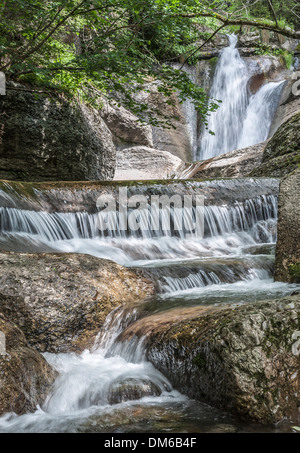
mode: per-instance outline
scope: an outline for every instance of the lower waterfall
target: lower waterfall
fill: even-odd
[[[274,251],[276,240],[277,208],[277,190],[267,193],[262,193],[237,202],[205,205],[203,237],[186,238],[182,232],[168,230],[123,232],[117,229],[109,230],[104,234],[97,227],[97,214],[85,212],[49,212],[9,207],[0,207],[1,245],[2,250],[37,252],[46,251],[83,253],[111,259],[127,266],[141,268],[158,283],[159,294],[139,307],[120,307],[108,316],[95,341],[94,348],[81,354],[44,354],[46,359],[59,373],[53,389],[42,407],[38,407],[35,413],[23,415],[7,414],[0,418],[0,432],[158,432],[205,432],[230,429],[241,431],[253,429],[256,433],[260,428],[245,424],[234,417],[188,398],[173,388],[170,382],[146,358],[143,338],[137,338],[127,343],[120,340],[121,333],[145,313],[166,312],[170,309],[205,305],[237,304],[289,295],[294,285],[273,282]],[[222,192],[226,193],[226,182],[210,182],[212,193],[221,183]],[[172,209],[171,214],[172,222],[182,214],[181,210]],[[140,214],[147,218],[150,207]],[[233,182],[241,188],[244,182]]]

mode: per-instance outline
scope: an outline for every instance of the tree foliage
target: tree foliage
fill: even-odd
[[[90,98],[101,96],[112,96],[140,117],[156,124],[163,122],[167,126],[171,124],[168,118],[158,118],[156,109],[138,100],[136,95],[145,85],[147,81],[157,81],[158,90],[165,96],[167,103],[172,103],[172,93],[176,91],[182,101],[191,98],[203,119],[208,111],[216,108],[216,104],[209,105],[204,91],[198,86],[192,83],[187,74],[169,64],[170,60],[185,49],[191,57],[195,52],[195,42],[205,37],[198,25],[207,24],[214,30],[226,29],[226,27],[249,21],[259,28],[268,27],[282,32],[287,36],[294,32],[289,28],[283,27],[277,20],[253,20],[252,15],[256,12],[246,6],[251,2],[244,0],[226,1],[169,0],[0,0],[0,71],[5,71],[8,79],[31,82],[35,85],[42,85],[72,95],[80,93]],[[266,5],[260,12],[265,14]]]

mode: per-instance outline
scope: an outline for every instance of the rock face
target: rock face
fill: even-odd
[[[178,178],[205,178],[242,177],[246,176],[259,166],[261,162],[266,143],[266,142],[250,147],[233,151],[227,153],[205,161],[196,163],[186,167],[181,173],[178,173]]]
[[[168,152],[141,146],[136,146],[136,147],[124,149],[117,152],[117,163],[115,176],[114,180],[144,180],[163,179],[172,176],[182,168],[185,166],[182,160]]]
[[[275,280],[289,282],[300,283],[300,201],[299,195],[300,193],[300,170],[299,168],[283,179],[280,186],[279,203],[278,238],[276,249],[275,272]]]
[[[26,254],[0,253],[0,266],[0,310],[21,328],[31,346],[42,352],[63,352],[74,351],[79,352],[92,345],[106,317],[113,309],[122,304],[142,300],[154,292],[153,284],[140,273],[122,267],[112,262],[84,255],[50,254],[30,255]]]
[[[56,374],[41,355],[29,347],[24,335],[20,329],[10,322],[0,313],[0,331],[5,335],[6,345],[6,354],[0,354],[0,415],[10,412],[14,412],[19,415],[35,411],[37,405],[42,405],[56,377]]]
[[[264,151],[261,165],[249,175],[253,176],[281,177],[288,174],[297,168],[300,162],[300,111],[283,124],[280,127],[275,134],[270,140]]]
[[[112,133],[117,148],[128,148],[134,145],[141,145],[152,148],[153,147],[152,132],[151,126],[140,124],[137,117],[123,107],[112,106],[105,102],[100,112],[102,117]]]
[[[279,127],[300,111],[299,82],[295,79],[291,78],[286,81],[285,85],[282,91],[281,97],[277,111],[274,117],[270,131],[270,136],[273,136]],[[297,75],[297,72],[293,73]]]
[[[96,180],[113,179],[115,168],[115,147],[109,130],[96,110],[81,104],[73,103],[54,97],[50,98],[43,94],[36,94],[26,91],[22,91],[23,88],[10,86],[6,96],[0,96],[0,178],[11,180],[41,181],[66,180]]]
[[[192,161],[192,147],[190,133],[186,118],[185,118],[177,96],[174,93],[171,98],[173,106],[166,102],[166,98],[158,91],[158,86],[154,83],[149,83],[145,88],[144,92],[140,93],[139,99],[148,104],[162,115],[172,120],[173,128],[164,128],[156,126],[152,126],[153,142],[153,147],[158,150],[166,151],[178,157],[184,161]]]
[[[298,295],[284,299],[252,303],[242,306],[219,309],[211,307],[172,310],[162,314],[149,316],[135,323],[124,332],[120,340],[137,341],[140,337],[145,336],[144,344],[147,358],[167,377],[176,389],[189,396],[249,419],[264,423],[275,423],[286,417],[298,418],[300,403],[300,346],[299,342],[300,320],[300,299]]]

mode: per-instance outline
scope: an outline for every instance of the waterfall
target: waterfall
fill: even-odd
[[[209,116],[208,121],[208,125],[203,134],[201,141],[201,152],[200,157],[202,161],[227,152],[237,148],[240,132],[243,126],[243,120],[245,116],[248,103],[248,95],[247,88],[248,76],[247,67],[236,48],[237,38],[234,34],[229,36],[230,45],[222,51],[216,69],[212,87],[210,94],[211,99],[223,101],[217,111]],[[211,130],[215,135],[211,135]]]
[[[245,148],[259,143],[264,141],[268,138],[269,132],[274,115],[275,115],[282,87],[284,82],[271,82],[263,85],[257,93],[251,97],[246,113],[246,115],[238,144],[238,148]]]
[[[245,63],[236,47],[237,39],[236,35],[228,35],[230,46],[222,50],[216,69],[210,96],[211,100],[222,101],[217,111],[209,114],[207,128],[203,130],[199,143],[200,153],[198,157],[201,160],[206,160],[237,149],[243,148],[257,144],[267,139],[273,118],[279,101],[279,97],[283,86],[283,82],[265,84],[256,94],[250,95],[248,88],[249,74]]]

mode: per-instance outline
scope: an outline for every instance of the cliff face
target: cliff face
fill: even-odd
[[[97,111],[83,104],[73,103],[54,97],[50,98],[46,95],[9,87],[7,95],[0,97],[0,179],[36,181],[71,180],[108,180],[113,178],[115,169],[116,152],[111,133]]]

